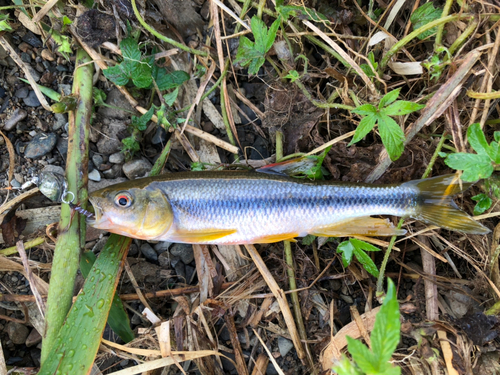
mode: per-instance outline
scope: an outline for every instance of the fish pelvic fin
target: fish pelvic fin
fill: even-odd
[[[286,233],[282,234],[279,234],[271,235],[260,237],[254,240],[254,243],[260,243],[258,244],[269,243],[273,243],[288,240],[286,241],[294,242],[298,242],[293,238],[298,236],[300,234],[298,233]]]
[[[213,229],[209,229],[198,231],[177,231],[170,236],[168,240],[175,241],[186,243],[197,244],[209,243],[213,241],[218,240],[229,235],[237,232],[236,229]]]
[[[396,228],[388,219],[384,219],[369,217],[357,217],[359,218],[346,219],[331,225],[318,227],[314,228],[310,234],[323,237],[342,237],[355,235],[374,236],[383,236],[404,235],[407,230]]]
[[[431,224],[447,229],[470,234],[488,234],[490,230],[475,220],[457,207],[453,200],[454,196],[466,190],[475,183],[461,181],[458,175],[446,175],[427,179],[407,182],[403,186],[413,186],[419,190],[417,201],[417,205],[415,214],[410,216],[426,223]]]

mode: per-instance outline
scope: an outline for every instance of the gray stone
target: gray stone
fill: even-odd
[[[28,87],[24,86],[16,90],[15,94],[14,94],[17,98],[22,99],[26,98],[28,96],[29,92],[30,91]]]
[[[132,160],[128,162],[123,165],[123,171],[126,176],[131,180],[133,180],[137,178],[144,177],[151,171],[152,165],[147,160],[143,159],[135,159],[137,160]]]
[[[104,179],[99,182],[89,181],[88,188],[89,192],[93,192],[107,187],[116,184],[127,181],[125,178],[121,177],[122,178],[110,179]]]
[[[28,64],[31,63],[31,57],[28,53],[24,52],[21,53],[21,58],[23,62],[28,63]]]
[[[157,262],[156,261],[158,260],[158,256],[154,249],[152,248],[150,244],[146,243],[144,243],[141,247],[140,249],[142,254],[149,260]]]
[[[68,122],[67,117],[67,115],[65,114],[56,113],[54,116],[55,120],[52,126],[52,128],[54,131],[64,127]]]
[[[8,131],[12,130],[16,125],[18,123],[23,120],[27,117],[27,113],[24,109],[17,108],[12,114],[5,122],[4,127],[5,130]]]
[[[113,106],[125,109],[126,111],[119,109],[112,108],[101,106],[98,112],[101,116],[105,118],[118,119],[124,120],[130,118],[130,111],[134,112],[135,111],[128,101],[119,90],[115,88],[110,91],[107,95],[106,103]]]
[[[68,84],[58,84],[59,92],[62,90],[65,96],[71,95],[72,91],[72,85]]]
[[[37,107],[41,105],[34,91],[30,91],[27,97],[23,99],[24,104],[30,107]]]
[[[11,182],[11,186],[14,188],[19,188],[21,187],[21,183],[15,179],[12,179]]]
[[[186,281],[189,285],[192,281],[192,279],[194,275],[195,271],[195,267],[192,267],[188,265],[185,266],[186,276]]]
[[[179,281],[184,282],[182,283],[187,283],[186,279],[186,275],[185,264],[182,262],[177,262],[174,267],[174,269],[177,275],[180,279]]]
[[[293,348],[293,344],[292,341],[289,340],[280,336],[278,339],[278,345],[279,351],[282,357],[285,357],[288,352]]]
[[[52,151],[56,145],[57,141],[57,136],[53,133],[39,133],[29,142],[25,150],[24,155],[27,158],[35,159],[40,158],[45,155]]]
[[[36,329],[32,329],[30,333],[26,339],[25,343],[27,347],[30,347],[36,345],[42,341],[42,337]]]
[[[136,256],[138,253],[138,249],[137,245],[133,244],[131,244],[129,248],[128,255],[128,256],[133,257],[131,256]]]
[[[192,245],[176,243],[170,250],[170,254],[176,256],[180,258],[184,264],[190,264],[194,259],[194,254]]]
[[[56,147],[59,153],[65,158],[68,152],[68,140],[67,136],[62,136],[61,138],[60,136],[57,142]]]
[[[121,152],[117,152],[115,153],[110,155],[109,158],[109,162],[115,164],[123,164],[125,161],[125,157],[123,153]]]
[[[118,121],[112,121],[108,124],[103,126],[101,132],[103,133],[97,143],[98,152],[104,155],[109,155],[117,152],[122,148],[121,138],[118,138],[118,134],[126,136],[128,134],[127,125],[122,122]]]
[[[39,37],[36,36],[33,32],[29,31],[22,37],[22,40],[32,46],[32,47],[39,48],[43,47],[43,45]]]
[[[29,334],[29,331],[27,327],[19,323],[13,322],[9,322],[6,327],[5,329],[10,339],[14,344],[19,345],[24,344]]]
[[[107,179],[112,179],[123,176],[122,170],[122,166],[118,164],[114,164],[111,168],[104,171],[102,171],[102,175]]]
[[[154,248],[157,253],[160,254],[168,250],[172,245],[172,243],[167,241],[161,241],[154,245]]]
[[[93,181],[97,182],[101,181],[101,176],[98,170],[97,169],[93,169],[92,171],[88,173],[88,178]]]
[[[103,157],[99,154],[95,154],[92,156],[92,160],[95,166],[95,167],[99,169],[100,167],[104,162]]]
[[[160,266],[166,268],[170,267],[171,263],[170,254],[167,252],[163,252],[158,255],[158,261]]]
[[[32,76],[35,82],[39,82],[39,81],[41,78],[41,74],[35,69],[32,66],[28,65],[27,68]]]

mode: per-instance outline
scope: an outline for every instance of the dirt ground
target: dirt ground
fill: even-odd
[[[249,74],[249,67],[235,62],[241,35],[252,38],[248,30],[252,16],[259,15],[268,29],[275,20],[280,2],[269,1],[251,2],[200,0],[138,1],[138,11],[149,27],[140,24],[129,0],[96,1],[91,12],[84,14],[89,3],[57,5],[36,23],[31,19],[44,3],[25,8],[29,16],[8,0],[0,0],[0,15],[8,14],[12,31],[0,31],[0,37],[16,54],[0,46],[0,212],[2,232],[0,247],[0,341],[6,368],[16,373],[37,373],[40,364],[44,323],[23,263],[40,279],[39,285],[49,285],[61,204],[32,191],[28,183],[43,171],[63,173],[68,159],[69,114],[52,112],[42,103],[27,78],[66,97],[72,93],[77,47],[84,44],[97,68],[92,84],[106,95],[103,106],[96,103],[92,110],[88,148],[88,191],[147,175],[170,139],[171,147],[163,174],[200,169],[260,167],[276,161],[276,155],[303,155],[328,144],[333,145],[324,158],[322,172],[327,179],[357,183],[397,184],[421,178],[430,167],[432,177],[454,173],[437,152],[472,152],[467,142],[467,125],[481,121],[489,143],[498,128],[499,98],[484,101],[467,96],[467,91],[498,93],[499,4],[480,1],[448,2],[450,15],[471,14],[477,18],[456,17],[444,25],[442,45],[453,51],[449,60],[433,52],[435,32],[426,39],[411,38],[378,74],[360,75],[353,66],[367,65],[371,52],[379,65],[390,50],[413,31],[409,16],[423,3],[417,1],[369,2],[314,1],[285,3],[292,15],[282,25],[273,47],[266,51],[258,74]],[[284,242],[254,246],[268,268],[261,269],[244,246],[196,246],[163,242],[132,240],[116,291],[121,297],[135,338],[127,344],[107,325],[91,373],[109,374],[165,357],[165,339],[158,328],[168,321],[168,343],[174,351],[215,351],[224,356],[209,355],[150,370],[147,374],[326,374],[346,350],[345,335],[367,340],[379,305],[376,280],[357,259],[345,268],[337,248],[346,238],[299,239],[291,245],[292,263],[286,260]],[[469,235],[429,226],[409,218],[402,224],[407,233],[390,245],[390,237],[376,237],[372,243],[383,251],[369,253],[374,264],[380,268],[387,247],[393,248],[384,274],[395,282],[401,315],[401,339],[391,360],[406,374],[500,374],[498,317],[489,310],[500,297],[498,200],[491,194],[492,202],[480,222],[492,231],[489,235]],[[153,121],[136,133],[132,116],[165,102],[158,87],[140,88],[132,82],[119,87],[103,74],[103,66],[113,66],[120,58],[120,42],[133,33],[144,55],[156,55],[156,63],[167,71],[184,70],[189,76],[165,117],[178,126],[164,129]],[[399,99],[437,107],[424,121],[425,110],[394,118],[407,136],[402,156],[392,162],[385,151],[379,131],[371,131],[354,145],[348,145],[362,118],[349,109],[367,103],[378,104],[383,94],[401,88]],[[490,182],[481,181],[455,199],[458,206],[471,215],[476,204],[471,197],[491,193]],[[83,250],[99,256],[110,234],[88,227]],[[405,75],[391,63],[433,63],[434,69]],[[47,32],[51,27],[69,40],[69,52],[60,51],[61,41]],[[313,10],[322,14],[324,21],[314,21],[321,33],[307,27]],[[80,293],[86,278],[78,270],[73,295]],[[20,240],[25,243],[27,260],[11,249]],[[138,151],[126,150],[123,139],[134,137]],[[179,133],[194,102],[189,124],[195,129]],[[180,48],[160,39],[156,32],[181,44]],[[386,33],[379,43],[372,42],[378,32]],[[186,52],[183,48],[206,52],[204,56]],[[285,76],[292,71],[301,76],[296,81]],[[351,68],[340,62],[339,56],[353,62]],[[214,91],[200,101],[200,96],[214,86]],[[434,2],[436,8],[443,9],[445,2]],[[446,97],[437,105],[438,93]],[[67,28],[63,16],[73,23]],[[55,101],[44,96],[49,106]],[[397,226],[398,218],[389,218]]]

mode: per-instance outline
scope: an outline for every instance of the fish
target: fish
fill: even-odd
[[[448,175],[390,185],[361,184],[329,181],[310,181],[277,174],[242,171],[203,171],[199,172],[182,172],[138,179],[110,186],[90,194],[89,200],[96,213],[86,221],[92,227],[138,239],[194,244],[246,244],[271,243],[311,235],[328,237],[405,235],[406,230],[397,228],[387,218],[371,217],[375,215],[389,215],[415,219],[447,229],[472,234],[488,234],[490,230],[459,209],[453,200],[454,196],[469,188],[473,183],[464,182],[454,175]]]

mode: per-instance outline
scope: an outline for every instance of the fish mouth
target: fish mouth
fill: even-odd
[[[92,216],[87,216],[86,219],[86,224],[91,226],[95,226],[100,220],[102,216],[102,210],[97,203],[93,198],[89,197],[88,202],[89,200],[89,203],[92,207],[94,212]]]

